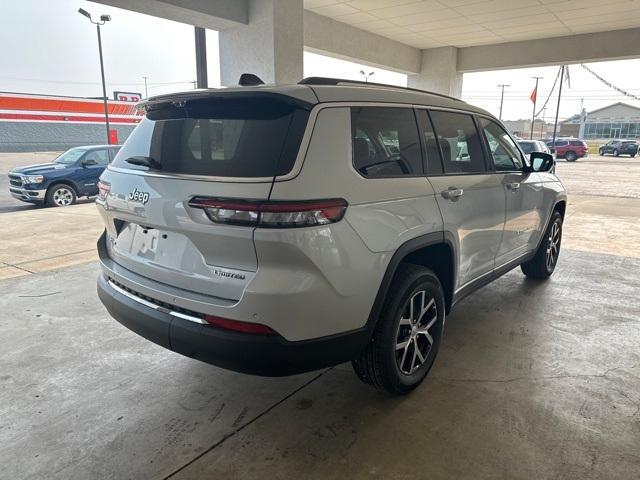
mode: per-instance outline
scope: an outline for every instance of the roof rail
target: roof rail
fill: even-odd
[[[461,99],[451,96],[435,92],[429,91],[408,87],[403,87],[394,85],[372,82],[367,82],[363,81],[325,77],[306,77],[297,83],[301,85],[328,85],[337,86],[342,85],[365,86],[373,86],[390,88],[404,90],[433,95],[462,102]]]

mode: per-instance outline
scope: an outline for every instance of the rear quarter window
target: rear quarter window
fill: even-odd
[[[413,109],[409,108],[365,107],[351,107],[353,163],[354,167],[362,176],[369,178],[407,176],[421,175],[423,172],[420,142],[417,124]]]
[[[148,167],[130,164],[126,159],[136,156],[149,157],[160,164],[160,172],[204,176],[249,178],[285,175],[293,168],[308,118],[308,111],[280,100],[260,99],[218,100],[188,102],[184,107],[166,106],[149,112],[128,138],[112,163],[116,167],[146,171]]]

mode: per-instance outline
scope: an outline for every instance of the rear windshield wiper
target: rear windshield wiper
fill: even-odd
[[[151,169],[158,170],[162,170],[162,165],[151,157],[145,156],[133,156],[126,159],[125,161],[129,163],[134,165],[145,166]]]

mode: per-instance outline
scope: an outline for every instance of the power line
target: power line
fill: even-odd
[[[546,107],[554,91],[557,84],[558,79],[560,76],[561,71],[564,71],[562,67],[560,67],[548,96],[545,101],[541,108],[539,109],[537,113],[534,114],[534,118],[540,115],[540,114]]]
[[[584,64],[580,64],[581,67],[591,74],[600,81],[607,86],[623,95],[634,99],[640,101],[640,97],[630,93],[627,91],[615,85],[608,81],[592,70]]]
[[[55,80],[31,78],[10,77],[0,76],[0,80],[12,80],[17,81],[38,82],[43,83],[64,84],[91,85],[101,85],[101,82],[91,82],[59,80]],[[148,82],[149,86],[167,85],[178,84],[189,84],[193,82],[191,79],[187,81],[154,82]],[[141,86],[145,84],[142,82],[126,82],[110,81],[109,84],[116,85]]]

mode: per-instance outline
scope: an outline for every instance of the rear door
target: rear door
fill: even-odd
[[[456,289],[460,289],[469,282],[492,271],[502,234],[505,216],[505,200],[504,189],[500,180],[488,169],[484,156],[481,139],[472,114],[432,110],[430,114],[432,120],[437,146],[441,153],[443,162],[443,174],[430,174],[429,179],[436,193],[437,200],[444,220],[445,230],[454,235],[457,244],[459,256]]]
[[[496,177],[500,181],[506,197],[506,214],[504,230],[499,249],[496,256],[496,267],[503,265],[535,248],[534,242],[539,238],[538,234],[544,220],[544,213],[541,209],[543,203],[543,192],[540,188],[538,174],[531,172],[525,172],[525,161],[515,143],[508,133],[497,122],[483,117],[478,117],[479,122]]]
[[[128,139],[101,178],[110,188],[102,213],[107,225],[107,249],[110,257],[118,264],[140,275],[190,291],[237,301],[258,267],[253,240],[254,227],[224,224],[224,216],[232,211],[220,210],[215,218],[208,209],[190,207],[189,202],[196,197],[212,200],[231,199],[240,201],[268,199],[274,177],[290,172],[294,164],[308,116],[307,111],[284,101],[251,99],[195,101],[177,105],[163,105],[150,111]]]

